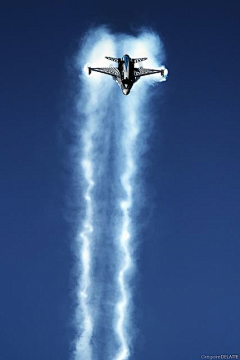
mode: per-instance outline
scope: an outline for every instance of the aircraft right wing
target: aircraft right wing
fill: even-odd
[[[91,72],[91,71],[95,71],[101,73],[106,74],[111,76],[120,77],[120,73],[118,69],[114,67],[95,68],[88,67],[88,72],[90,76]]]
[[[135,77],[139,77],[143,76],[150,75],[158,73],[162,73],[161,74],[164,78],[165,74],[165,70],[167,69],[159,69],[161,70],[153,69],[139,68],[135,68],[134,71],[134,75]]]

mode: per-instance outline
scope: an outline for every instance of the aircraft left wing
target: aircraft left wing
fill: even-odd
[[[167,69],[163,68],[164,69],[158,69],[160,70],[154,69],[139,68],[135,68],[134,71],[134,75],[135,77],[139,77],[148,75],[152,75],[157,73],[161,73],[161,74],[163,77],[167,75]]]
[[[111,76],[120,77],[120,73],[118,69],[114,67],[95,68],[93,68],[89,67],[88,70],[89,76],[91,73],[91,71],[95,71],[101,73],[106,74]]]

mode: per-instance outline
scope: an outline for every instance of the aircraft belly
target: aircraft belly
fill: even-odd
[[[129,79],[129,71],[124,71],[124,79]]]

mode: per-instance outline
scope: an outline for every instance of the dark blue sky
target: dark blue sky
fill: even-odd
[[[104,1],[96,4],[81,1],[19,2],[1,6],[0,18],[1,56],[0,61],[1,95],[1,150],[0,154],[1,172],[1,236],[0,269],[1,290],[0,303],[0,359],[5,360],[65,360],[69,358],[69,347],[73,338],[71,319],[73,312],[71,294],[71,272],[73,261],[71,250],[71,223],[67,219],[67,200],[70,177],[66,163],[69,139],[66,127],[66,113],[71,113],[74,75],[67,70],[72,56],[77,50],[80,37],[92,25],[109,24],[114,31],[134,33],[139,26],[150,26],[161,35],[165,44],[169,74],[168,82],[158,86],[165,87],[159,104],[158,97],[154,96],[155,129],[149,141],[150,145],[145,157],[148,161],[144,179],[149,201],[142,213],[147,223],[141,230],[142,245],[139,260],[140,279],[135,301],[136,315],[139,330],[133,359],[142,360],[187,360],[200,359],[201,354],[240,353],[239,310],[240,296],[239,277],[240,229],[240,177],[239,54],[239,5],[235,2],[197,1],[193,2],[165,1],[147,2],[140,0],[134,3],[128,2]]]

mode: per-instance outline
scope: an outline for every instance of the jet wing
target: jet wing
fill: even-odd
[[[117,77],[120,77],[120,73],[118,69],[114,67],[106,67],[102,68],[88,68],[92,71],[94,71],[109,75]]]
[[[161,73],[162,76],[164,76],[164,69],[156,70],[158,69],[153,69],[139,68],[135,68],[134,71],[134,75],[135,77],[139,77],[148,75],[152,75],[157,73]]]

